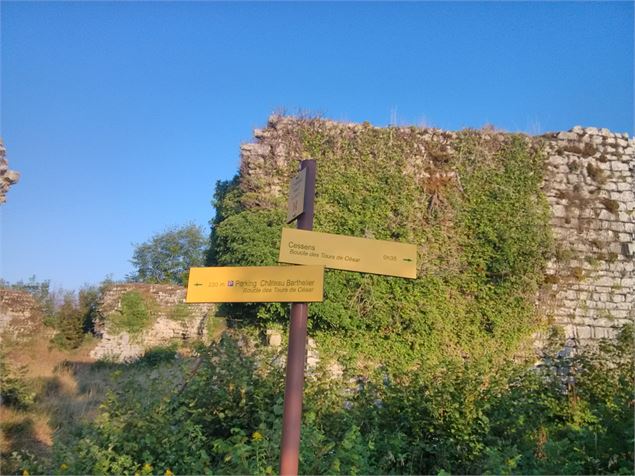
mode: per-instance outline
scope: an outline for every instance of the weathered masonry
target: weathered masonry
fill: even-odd
[[[543,150],[545,159],[545,179],[542,187],[551,207],[551,224],[555,241],[555,255],[547,267],[544,287],[539,297],[540,309],[564,330],[564,341],[570,346],[582,345],[604,337],[612,337],[620,326],[635,319],[634,235],[635,231],[635,141],[625,133],[614,133],[606,129],[576,127],[568,131],[525,138],[531,145]],[[305,153],[302,144],[302,125],[306,120],[291,117],[271,116],[266,128],[254,131],[256,142],[241,146],[241,187],[254,198],[254,206],[271,207],[285,195],[290,173]],[[459,133],[430,128],[392,127],[395,134],[407,135],[412,144],[409,150],[409,169],[403,172],[417,175],[431,173],[429,155],[432,146],[443,154],[453,154]],[[336,149],[338,138],[350,138],[373,125],[342,123],[311,118],[312,126],[324,132]],[[493,130],[476,131],[485,141],[503,139],[508,134]]]
[[[551,222],[556,242],[556,258],[549,264],[547,282],[551,285],[554,301],[553,311],[556,322],[564,327],[566,337],[581,343],[594,339],[613,336],[617,326],[635,319],[634,235],[635,231],[635,164],[634,141],[625,134],[615,134],[605,129],[575,127],[570,131],[545,136],[549,171],[544,187],[552,208]]]
[[[5,203],[6,201],[6,195],[9,189],[9,187],[17,183],[20,177],[19,173],[8,168],[8,162],[6,158],[6,151],[5,147],[1,138],[0,139],[0,204]]]

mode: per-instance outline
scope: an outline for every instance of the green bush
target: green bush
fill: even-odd
[[[20,409],[27,409],[34,403],[35,393],[25,378],[26,370],[23,368],[13,368],[8,364],[6,356],[4,352],[0,352],[0,401],[3,405]]]
[[[52,343],[57,347],[64,350],[69,350],[77,348],[89,337],[93,330],[94,321],[96,317],[97,304],[100,293],[100,288],[88,286],[80,289],[77,300],[74,292],[68,292],[64,295],[62,304],[54,311],[53,315],[45,319],[44,324],[52,327],[57,331],[52,339]]]
[[[121,296],[120,310],[111,314],[108,319],[108,323],[111,329],[116,333],[127,332],[132,335],[136,335],[149,327],[155,318],[155,311],[156,303],[148,296],[144,296],[140,293],[136,291],[128,291]]]
[[[172,361],[176,358],[177,347],[176,343],[171,345],[153,347],[145,351],[143,356],[137,361],[139,365],[146,365],[150,367],[155,367],[163,363]]]
[[[494,374],[480,363],[447,361],[433,369],[390,374],[380,369],[368,378],[333,380],[321,368],[306,380],[299,473],[310,474],[632,474],[633,469],[632,330],[627,328],[617,342],[603,344],[602,348],[561,363],[577,376],[568,387],[553,367],[542,370],[507,359]],[[135,473],[148,464],[159,474],[168,469],[183,474],[274,474],[278,467],[284,380],[280,367],[269,365],[277,357],[266,348],[247,355],[245,339],[226,336],[202,352],[202,365],[181,393],[181,386],[168,392],[147,388],[141,395],[137,384],[116,395],[112,394],[102,407],[102,414],[69,444],[56,446],[57,463],[65,462],[73,474]]]

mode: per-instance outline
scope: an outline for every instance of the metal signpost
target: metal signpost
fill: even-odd
[[[305,266],[242,267],[191,268],[188,284],[186,303],[217,302],[292,302],[291,309],[283,415],[280,466],[280,475],[297,475],[298,471],[307,333],[308,302],[318,302],[323,300],[324,267],[416,279],[416,246],[408,244],[313,232],[316,173],[316,160],[305,160],[301,162],[300,172],[291,180],[288,205],[287,224],[298,218],[297,229],[283,229],[280,247],[279,262]]]
[[[289,339],[285,388],[280,463],[280,472],[281,476],[292,475],[297,475],[298,471],[303,394],[305,358],[306,350],[308,303],[294,303],[291,307],[291,318],[289,330]],[[301,164],[301,170],[305,170],[306,176],[303,212],[298,219],[297,228],[303,230],[312,230],[313,225],[316,173],[316,160],[303,160]]]

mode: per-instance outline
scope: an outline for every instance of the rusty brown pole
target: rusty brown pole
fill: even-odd
[[[306,351],[308,303],[292,303],[291,310],[284,403],[280,463],[280,472],[281,476],[298,475],[298,470],[302,409],[305,361]],[[303,160],[300,169],[307,169],[304,203],[304,211],[297,220],[297,229],[312,230],[313,226],[316,172],[316,160]]]

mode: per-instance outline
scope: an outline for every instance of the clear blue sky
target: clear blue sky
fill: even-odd
[[[133,245],[170,226],[191,221],[206,226],[213,213],[210,203],[215,180],[230,178],[238,169],[240,144],[251,140],[253,128],[263,126],[271,112],[282,109],[292,113],[302,109],[334,119],[388,125],[395,116],[398,124],[426,124],[452,130],[489,124],[508,130],[534,133],[567,129],[577,124],[633,133],[633,3],[283,3],[1,3],[1,134],[7,148],[10,167],[22,173],[21,181],[9,191],[7,204],[2,206],[2,277],[11,281],[36,276],[67,288],[100,281],[109,273],[119,280],[129,271]]]

